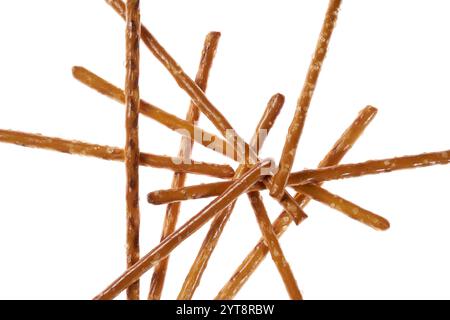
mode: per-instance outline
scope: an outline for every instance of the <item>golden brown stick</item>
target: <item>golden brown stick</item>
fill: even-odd
[[[330,40],[334,29],[337,18],[341,0],[330,0],[326,15],[319,38],[305,81],[301,94],[298,100],[294,117],[288,131],[279,165],[279,169],[273,179],[273,183],[269,193],[275,197],[280,197],[285,189],[294,161],[298,145],[304,126],[306,117],[317,82],[323,62],[325,58]]]
[[[209,230],[205,238],[194,262],[185,280],[178,296],[178,299],[183,300],[191,299],[195,291],[198,286],[204,271],[221,235],[226,224],[234,208],[235,202],[233,202],[224,210],[218,214],[212,222]],[[270,130],[284,103],[284,97],[278,94],[271,98],[265,110],[263,115],[256,128],[252,139],[252,143],[251,147],[256,150],[258,141],[257,137],[262,130],[268,133]],[[236,171],[235,178],[239,178],[248,168],[244,165],[240,165]],[[260,145],[262,148],[263,139]]]
[[[127,238],[126,243],[127,269],[136,263],[139,259],[140,254],[139,243],[140,215],[139,204],[139,135],[138,126],[139,104],[140,100],[139,95],[139,72],[140,54],[139,50],[140,30],[140,0],[127,0],[126,13],[126,74],[125,85],[126,125],[125,161],[126,173],[126,211],[127,223],[126,231]],[[137,281],[127,288],[127,300],[139,300],[139,281]]]
[[[292,187],[296,190],[296,185],[304,184],[312,182],[320,182],[357,177],[376,174],[385,173],[401,170],[411,169],[436,165],[442,165],[450,163],[450,150],[436,152],[377,160],[372,160],[360,163],[339,165],[314,169],[305,170],[298,172],[292,173],[288,180],[288,185]],[[163,204],[178,201],[211,197],[221,194],[229,185],[230,181],[219,182],[189,186],[177,189],[158,190],[148,194],[148,201],[153,204]],[[266,188],[264,184],[260,182],[251,187],[250,191],[260,191]]]
[[[429,153],[377,160],[372,160],[361,163],[351,164],[346,164],[322,168],[315,170],[305,170],[293,175],[291,183],[293,186],[311,182],[318,182],[356,177],[376,174],[423,167],[448,164],[450,161],[450,150]]]
[[[176,231],[167,237],[157,246],[124,273],[103,291],[93,299],[99,300],[112,299],[119,294],[137,280],[147,271],[162,259],[171,253],[176,247],[210,220],[215,215],[226,207],[249,188],[252,185],[261,178],[262,170],[270,166],[270,161],[266,160],[259,163],[247,172],[239,179],[234,182],[222,195],[213,201]]]
[[[140,104],[140,113],[158,122],[172,130],[221,154],[229,157],[236,161],[240,160],[239,159],[237,152],[232,146],[222,139],[213,134],[207,132],[194,125],[190,122],[179,118],[141,99]],[[96,91],[122,104],[125,104],[125,96],[123,91],[92,72],[83,67],[75,66],[72,70],[73,76],[82,83]]]
[[[218,44],[220,33],[216,32],[211,32],[206,37],[204,45],[196,78],[196,83],[204,92],[207,86],[209,73],[211,68]],[[169,256],[155,266],[154,272],[152,276],[148,299],[153,300],[160,300],[169,260]],[[175,230],[179,214],[181,202],[177,202],[168,204],[165,217],[161,241],[169,235]],[[178,156],[183,159],[190,159],[193,143],[190,139],[183,137],[181,143]],[[200,112],[192,101],[187,112],[186,120],[193,124],[199,120]],[[175,172],[172,182],[172,188],[179,188],[184,186],[187,174]]]
[[[248,195],[263,236],[266,245],[269,249],[272,258],[282,278],[291,299],[296,300],[302,300],[302,296],[297,284],[297,282],[280,246],[278,239],[274,231],[261,197],[259,192],[249,192]]]
[[[189,95],[196,105],[210,120],[226,139],[236,150],[246,164],[252,164],[258,160],[255,152],[237,133],[226,119],[214,105],[210,101],[203,92],[159,43],[146,27],[142,25],[141,30],[141,36],[142,40],[156,58],[160,61],[173,77],[181,88]],[[303,217],[303,213],[294,200],[286,190],[282,190],[277,198],[283,207],[293,218],[295,223],[299,224]],[[105,0],[123,19],[125,7],[124,3],[120,0]],[[272,188],[272,180],[264,179],[263,181],[266,186]]]
[[[376,109],[372,107],[368,107],[363,110],[352,124],[344,133],[320,163],[318,167],[331,166],[338,164],[360,136],[376,114]],[[268,248],[261,240],[240,265],[231,278],[225,285],[216,297],[218,300],[232,299],[242,287],[263,260],[268,252]],[[282,212],[272,225],[278,237],[282,235],[292,221],[290,217],[286,212]],[[294,197],[303,208],[309,202],[309,198],[299,193]]]
[[[345,214],[351,218],[369,226],[377,230],[387,230],[389,227],[389,222],[384,218],[360,207],[353,203],[327,191],[319,186],[313,184],[297,185],[297,191],[311,198]]]
[[[58,138],[7,130],[0,130],[0,142],[14,144],[26,147],[30,147],[43,149],[78,155],[94,157],[106,160],[120,161],[124,162],[124,150],[116,147],[97,145],[83,142],[66,140]],[[140,165],[145,166],[168,169],[177,172],[182,172],[206,175],[221,178],[228,178],[233,177],[234,171],[230,166],[205,163],[194,161],[190,164],[184,164],[180,158],[141,153],[140,156]]]

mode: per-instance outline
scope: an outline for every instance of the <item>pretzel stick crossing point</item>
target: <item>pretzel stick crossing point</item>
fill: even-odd
[[[125,155],[126,177],[126,201],[127,223],[127,266],[128,268],[135,264],[139,259],[139,234],[140,222],[139,199],[139,139],[138,125],[139,105],[140,101],[139,94],[139,72],[140,54],[139,50],[140,18],[140,0],[127,0],[126,15],[126,70],[125,93],[126,115],[126,136]],[[127,288],[127,296],[128,300],[139,300],[139,282],[138,280]]]
[[[195,291],[199,284],[204,271],[223,231],[224,228],[229,219],[234,208],[235,202],[233,202],[224,210],[218,214],[212,222],[210,228],[194,261],[185,280],[178,296],[178,300],[184,300],[191,299]],[[251,148],[256,150],[258,141],[259,133],[264,129],[268,134],[284,103],[284,96],[277,94],[271,98],[260,121],[257,126],[251,142]],[[235,179],[240,177],[247,169],[245,165],[240,165],[236,171]],[[259,149],[264,142],[264,140],[259,141]]]
[[[295,115],[289,128],[279,165],[279,170],[275,175],[273,179],[273,184],[270,190],[270,194],[275,197],[280,197],[286,186],[289,175],[291,171],[298,145],[303,129],[308,111],[314,91],[316,87],[321,68],[326,55],[331,36],[333,32],[337,18],[341,0],[330,0],[321,32],[314,55],[309,68],[301,94],[296,107]]]
[[[196,105],[206,116],[233,147],[238,154],[244,159],[246,164],[251,164],[257,159],[255,151],[240,137],[228,121],[212,103],[206,96],[199,86],[189,77],[172,57],[148,30],[145,26],[141,26],[141,39],[151,52],[163,65],[169,72],[182,90],[188,94]],[[276,198],[283,207],[293,218],[294,222],[298,224],[303,219],[304,215],[302,210],[296,203],[286,190],[282,190]],[[105,0],[123,19],[125,7],[124,3],[120,0]],[[263,182],[267,186],[273,189],[272,179],[264,179]]]
[[[124,150],[116,147],[98,145],[77,141],[73,141],[39,135],[8,130],[0,130],[0,142],[8,143],[28,147],[50,150],[65,153],[86,156],[115,161],[124,161]],[[221,178],[229,178],[234,175],[234,171],[229,165],[221,165],[197,162],[195,161],[190,164],[184,164],[181,159],[165,156],[156,155],[145,153],[140,153],[140,165],[145,166],[168,169],[172,171],[206,175]]]
[[[266,169],[271,165],[271,161],[266,160],[259,163],[247,172],[239,179],[234,182],[222,195],[214,200],[202,210],[176,231],[167,237],[157,246],[151,251],[143,257],[98,295],[93,299],[102,300],[113,299],[137,280],[143,274],[168,255],[181,243],[205,224],[219,212],[225,208],[261,178],[262,169]]]
[[[209,73],[211,68],[218,44],[220,33],[216,32],[211,32],[206,37],[198,71],[196,78],[196,83],[204,92],[207,86]],[[160,300],[169,260],[169,256],[155,266],[154,272],[152,276],[148,299],[153,300]],[[161,240],[163,240],[174,231],[177,223],[181,202],[167,204],[166,213]],[[186,137],[183,137],[181,143],[179,154],[180,159],[189,159],[191,155],[191,151],[194,143]],[[192,101],[187,112],[186,120],[194,124],[199,120],[200,112]],[[186,179],[186,174],[175,172],[172,182],[172,188],[178,188],[183,187]]]
[[[437,165],[444,165],[450,163],[450,150],[443,151],[376,160],[372,160],[360,163],[338,165],[314,169],[309,169],[298,172],[291,173],[287,184],[297,191],[297,185],[313,182],[322,182],[334,180],[351,178],[377,174]],[[177,189],[158,190],[148,194],[148,202],[154,204],[163,204],[178,201],[211,197],[219,195],[230,185],[230,181],[221,181],[219,182],[189,186]],[[249,191],[260,191],[266,188],[264,184],[260,182],[252,187]]]
[[[376,114],[376,109],[372,107],[367,107],[361,111],[359,115],[349,128],[344,133],[320,163],[318,167],[330,166],[335,165],[340,162],[348,151],[360,136]],[[231,278],[225,285],[215,298],[219,300],[225,300],[232,299],[242,287],[263,260],[268,252],[268,248],[264,243],[264,241],[260,241],[240,265]],[[282,212],[272,225],[274,230],[278,237],[282,235],[292,221],[290,217],[286,212]],[[303,208],[309,202],[309,198],[299,193],[294,196],[296,200]]]

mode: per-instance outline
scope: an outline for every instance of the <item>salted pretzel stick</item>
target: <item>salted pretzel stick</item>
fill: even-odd
[[[198,286],[204,271],[213,252],[234,208],[235,202],[233,202],[224,210],[217,215],[212,222],[209,230],[195,259],[185,280],[178,296],[178,300],[184,300],[191,299],[195,291]],[[284,96],[278,94],[272,97],[269,102],[260,121],[256,127],[252,140],[251,148],[256,149],[257,146],[259,133],[263,130],[268,133],[270,130],[284,103]],[[240,165],[236,171],[235,178],[239,178],[248,168],[244,165]],[[264,140],[259,141],[261,148]]]
[[[142,25],[141,30],[141,38],[144,43],[155,56],[160,61],[173,77],[181,88],[189,95],[196,105],[210,120],[223,136],[229,141],[239,154],[244,156],[241,160],[248,164],[251,164],[258,160],[255,152],[237,133],[226,119],[214,105],[210,101],[203,92],[159,43],[146,27]],[[299,223],[304,218],[303,213],[294,200],[286,190],[282,190],[276,198],[282,206],[294,219],[294,223]],[[125,6],[121,0],[105,0],[123,19]],[[263,182],[268,188],[272,189],[272,179],[264,179]]]
[[[278,172],[274,175],[272,187],[270,190],[270,194],[275,197],[280,197],[284,191],[293,165],[298,145],[304,126],[306,117],[317,82],[323,62],[325,58],[330,40],[336,23],[341,0],[330,0],[326,15],[319,38],[305,81],[302,91],[298,100],[294,117],[288,131],[280,160]]]
[[[285,257],[271,223],[265,207],[259,192],[255,191],[247,194],[249,198],[263,236],[264,241],[281,276],[291,299],[296,300],[302,300],[302,296],[297,284],[297,282],[289,265]]]
[[[321,162],[318,167],[332,166],[338,164],[360,136],[376,114],[376,109],[372,107],[367,107],[360,112],[357,118],[339,139]],[[215,299],[222,300],[232,299],[242,287],[263,260],[269,250],[262,240],[261,240],[240,265],[231,278],[217,295]],[[286,212],[282,212],[272,225],[278,237],[282,235],[292,221],[290,217]],[[309,201],[309,198],[300,193],[296,193],[295,198],[302,207],[305,207]]]
[[[127,0],[126,13],[126,62],[125,95],[126,115],[125,119],[126,127],[125,160],[126,174],[126,245],[127,267],[130,267],[139,260],[140,252],[139,241],[140,221],[139,198],[139,138],[138,121],[140,97],[139,96],[139,74],[140,54],[139,50],[140,36],[140,0]],[[139,281],[137,281],[127,288],[127,300],[139,300]]]
[[[293,175],[291,182],[295,190],[295,185],[313,182],[343,179],[376,174],[423,167],[448,164],[450,161],[450,150],[429,153],[377,160],[371,160],[366,162],[353,164],[346,164],[317,169],[318,170],[305,170]]]
[[[332,193],[314,184],[297,185],[297,190],[303,194],[334,209],[339,211],[345,214],[351,218],[369,226],[377,230],[387,230],[390,226],[388,221],[384,218],[360,207],[359,206]]]
[[[106,160],[120,161],[124,162],[124,150],[116,147],[97,145],[83,142],[66,140],[58,138],[7,130],[0,130],[0,142],[14,144],[26,147],[38,148],[71,154],[94,157]],[[230,166],[205,163],[194,161],[190,164],[184,164],[182,159],[145,153],[141,153],[139,161],[141,166],[145,166],[168,169],[172,171],[206,175],[221,178],[228,178],[233,177],[234,171]]]
[[[130,268],[98,295],[93,299],[98,300],[113,299],[124,290],[137,280],[147,271],[162,259],[168,256],[176,247],[210,220],[215,215],[226,207],[249,188],[253,184],[261,178],[262,170],[270,166],[270,160],[266,160],[259,163],[247,172],[239,179],[235,181],[223,194],[215,199],[186,223],[173,233],[167,237],[146,255]]]
[[[222,139],[213,134],[207,132],[194,125],[190,122],[179,118],[141,99],[140,104],[140,113],[158,122],[172,130],[221,154],[227,156],[236,161],[240,160],[233,146],[232,146]],[[76,66],[72,68],[73,76],[82,83],[94,90],[122,104],[125,104],[125,96],[123,91],[92,72],[82,67]]]
[[[220,33],[216,32],[211,32],[206,37],[197,74],[195,81],[204,92],[207,86],[209,74],[220,38]],[[151,281],[150,290],[148,296],[148,300],[160,300],[169,260],[169,256],[155,266]],[[161,241],[175,231],[176,226],[180,210],[180,202],[168,204],[165,217]],[[190,159],[193,143],[190,139],[184,137],[182,138],[178,157],[184,159]],[[186,120],[193,124],[199,120],[200,112],[193,102],[191,102],[187,113]],[[184,186],[187,174],[175,172],[172,182],[172,188],[179,188]]]
[[[357,177],[376,174],[385,173],[401,170],[411,169],[436,165],[442,165],[450,163],[450,150],[429,153],[377,160],[371,160],[366,162],[351,164],[345,164],[315,169],[310,169],[292,173],[288,180],[288,185],[297,191],[296,185],[314,182],[320,182]],[[154,204],[165,204],[170,202],[204,198],[216,196],[220,194],[230,185],[230,181],[221,181],[219,182],[188,186],[177,189],[158,190],[148,194],[148,202]],[[264,184],[260,182],[251,187],[250,191],[260,191],[266,188]]]

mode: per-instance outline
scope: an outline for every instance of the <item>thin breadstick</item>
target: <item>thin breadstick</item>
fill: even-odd
[[[206,37],[195,82],[204,92],[207,86],[209,74],[220,38],[220,33],[216,32],[211,32]],[[160,300],[163,288],[169,260],[169,255],[156,265],[152,276],[149,294],[148,295],[148,300]],[[176,226],[180,210],[180,202],[168,204],[165,217],[161,241],[175,231]],[[181,143],[178,157],[184,159],[190,159],[193,143],[190,139],[183,137]],[[200,112],[192,101],[187,112],[186,121],[194,124],[199,120]],[[175,172],[172,182],[172,188],[179,188],[184,186],[187,174]]]
[[[362,110],[356,119],[352,124],[339,139],[321,162],[318,167],[332,166],[338,164],[360,136],[376,114],[377,110],[369,106]],[[263,260],[269,250],[262,240],[261,240],[243,261],[230,279],[221,290],[215,298],[219,300],[225,300],[232,299],[242,287]],[[282,212],[272,225],[277,237],[280,237],[292,222],[292,220],[286,212]],[[309,201],[309,198],[298,192],[294,197],[301,207],[305,207]]]
[[[450,163],[450,150],[429,153],[377,160],[371,160],[366,162],[351,164],[345,164],[301,171],[292,173],[288,180],[288,185],[297,191],[296,186],[301,184],[321,182],[342,179],[346,179],[350,178],[396,171],[436,165],[442,165]],[[228,180],[219,182],[188,186],[177,189],[158,190],[148,194],[148,202],[154,204],[165,204],[170,202],[204,198],[216,196],[223,192],[230,184]],[[261,191],[267,187],[260,182],[251,187],[250,191]]]
[[[211,102],[204,93],[184,71],[148,30],[145,26],[141,26],[141,36],[142,40],[156,58],[160,61],[173,77],[180,87],[189,95],[196,105],[206,116],[233,147],[238,154],[245,157],[242,158],[246,164],[251,164],[255,161],[258,161],[255,151],[240,137],[227,120]],[[293,218],[297,225],[304,217],[304,212],[298,207],[296,203],[286,190],[282,190],[276,198],[281,199],[280,203],[283,207]],[[125,7],[124,3],[120,0],[105,0],[123,19]],[[264,179],[264,183],[268,186],[273,187],[268,182],[269,180]]]
[[[261,179],[262,169],[269,167],[271,164],[271,160],[266,160],[259,163],[247,172],[239,179],[235,181],[223,194],[215,199],[208,205],[176,231],[167,237],[152,250],[131,267],[104,290],[93,299],[100,300],[113,299],[124,290],[137,280],[147,271],[162,259],[168,255],[181,243],[205,224],[219,212],[225,208],[257,181]]]
[[[83,142],[66,140],[58,138],[44,136],[37,134],[33,134],[7,130],[0,130],[0,142],[14,144],[26,147],[38,148],[76,155],[88,156],[106,160],[119,161],[124,162],[124,150],[116,147],[97,145]],[[234,171],[230,166],[198,162],[193,160],[191,164],[187,163],[183,163],[182,159],[145,153],[141,153],[139,161],[141,166],[145,166],[168,169],[177,172],[182,172],[206,175],[221,178],[228,178],[233,177]]]
[[[345,214],[351,218],[369,226],[377,230],[387,230],[389,227],[389,222],[384,218],[360,207],[355,204],[336,195],[314,184],[297,185],[297,191],[306,195],[311,198]]]
[[[233,202],[224,210],[218,214],[212,222],[209,231],[205,238],[194,262],[185,280],[178,296],[178,299],[183,300],[191,299],[201,279],[203,273],[230,216],[234,208],[235,202]],[[255,130],[255,134],[253,135],[251,147],[257,150],[258,139],[256,138],[263,129],[267,134],[270,130],[284,103],[284,96],[277,94],[271,98]],[[235,179],[240,177],[248,168],[244,165],[240,165],[236,171]],[[262,147],[263,139],[260,143],[260,147]]]
[[[140,36],[140,0],[127,0],[126,13],[126,77],[125,81],[126,129],[125,157],[126,177],[126,245],[127,267],[128,268],[135,264],[139,259],[140,253],[139,241],[140,221],[139,198],[139,134],[138,125],[139,105],[140,101],[139,94],[139,74],[140,54],[139,50]],[[127,288],[127,300],[139,300],[139,279]]]
[[[292,175],[291,185],[305,184],[311,182],[319,182],[331,180],[343,179],[396,171],[436,165],[442,165],[450,163],[450,150],[429,153],[377,160],[372,160],[361,163],[351,164],[346,164],[321,168],[314,170],[305,170]]]
[[[291,299],[296,300],[302,300],[302,295],[298,287],[297,282],[280,246],[278,239],[274,231],[261,197],[259,192],[249,192],[248,195],[256,217],[261,230],[262,235],[266,245],[269,249],[272,258],[282,278]]]
[[[223,155],[227,156],[236,161],[240,160],[233,146],[229,144],[224,140],[213,134],[205,131],[194,125],[190,122],[179,118],[141,99],[140,104],[140,113],[156,121],[170,129],[192,140],[201,144],[206,147]],[[74,78],[94,90],[122,104],[125,104],[125,96],[122,90],[90,71],[83,67],[75,66],[72,70]]]
[[[279,164],[279,169],[273,179],[273,183],[269,193],[275,197],[280,197],[285,189],[294,161],[298,145],[303,129],[308,110],[311,103],[312,97],[315,90],[323,62],[325,58],[330,40],[336,23],[341,0],[330,0],[319,38],[305,81],[302,91],[298,100],[294,117],[288,131]]]

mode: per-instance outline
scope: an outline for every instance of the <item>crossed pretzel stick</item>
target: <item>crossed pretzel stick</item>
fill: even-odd
[[[345,215],[376,230],[387,230],[390,225],[386,219],[324,189],[321,185],[327,181],[449,163],[450,150],[350,164],[339,164],[375,116],[378,110],[371,106],[364,108],[315,169],[292,172],[292,167],[308,111],[338,16],[341,0],[330,0],[316,48],[297,104],[296,111],[288,132],[278,167],[269,159],[259,159],[258,154],[267,135],[261,136],[260,131],[269,132],[284,104],[284,96],[278,93],[270,98],[250,142],[246,143],[205,94],[209,77],[220,36],[219,32],[211,32],[206,37],[195,82],[188,76],[172,57],[140,21],[139,0],[105,0],[126,22],[126,74],[125,89],[121,90],[94,73],[82,67],[73,67],[73,76],[83,84],[125,105],[126,113],[126,143],[124,149],[7,130],[0,130],[0,142],[125,162],[126,171],[127,253],[127,270],[98,295],[94,299],[112,299],[126,289],[128,300],[140,299],[140,276],[155,267],[147,299],[160,299],[171,252],[208,222],[213,221],[178,295],[178,299],[191,299],[200,283],[203,273],[240,196],[246,193],[263,236],[215,298],[230,299],[235,296],[266,256],[270,254],[291,299],[303,299],[293,271],[286,259],[278,239],[292,222],[298,225],[307,217],[303,209],[311,199],[320,202]],[[140,99],[139,88],[140,39],[171,74],[181,89],[190,96],[191,102],[185,119],[181,119],[152,104]],[[139,242],[140,219],[139,206],[139,165],[172,170],[174,174],[170,189],[153,191],[148,194],[148,203],[167,205],[160,243],[146,255],[140,257]],[[183,136],[177,157],[169,157],[139,152],[138,119],[140,114],[147,116]],[[194,161],[190,156],[195,142],[240,163],[236,170],[226,165]],[[177,229],[177,223],[182,201],[208,197],[215,197],[208,205]],[[260,192],[267,189],[284,209],[276,220],[271,223]],[[228,180],[201,185],[185,186],[186,173],[212,176]],[[223,139],[196,126],[201,112],[215,125]],[[292,188],[297,194],[291,197],[286,187]]]

